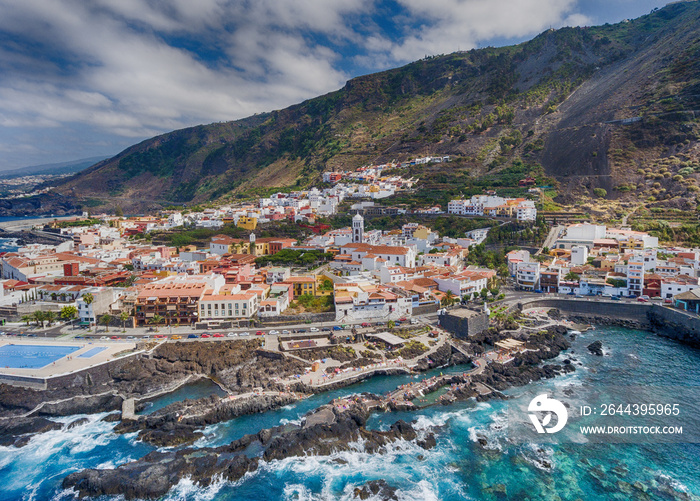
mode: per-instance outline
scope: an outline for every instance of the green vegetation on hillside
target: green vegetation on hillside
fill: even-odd
[[[700,28],[697,22],[699,2],[677,2],[629,22],[595,27],[551,29],[524,43],[513,46],[481,49],[429,57],[399,68],[351,79],[342,89],[281,110],[236,121],[194,127],[169,133],[140,143],[95,168],[63,181],[57,190],[69,197],[76,192],[107,203],[110,196],[130,196],[134,205],[145,208],[164,201],[200,203],[220,199],[230,200],[279,185],[297,189],[317,184],[324,170],[353,168],[373,162],[402,161],[427,154],[449,155],[457,161],[409,169],[419,180],[417,192],[398,194],[390,203],[403,203],[410,207],[446,203],[449,199],[497,187],[500,194],[523,195],[516,181],[527,175],[537,178],[538,184],[555,185],[551,177],[566,181],[572,173],[584,181],[568,183],[561,191],[563,195],[591,196],[595,189],[606,189],[605,198],[636,197],[658,202],[697,193],[697,171],[686,175],[676,172],[657,187],[645,185],[645,174],[630,176],[637,169],[650,168],[654,161],[676,154],[697,162],[696,142],[700,139],[700,129],[691,111],[700,108]],[[637,123],[607,127],[600,124],[639,115]],[[575,92],[584,81],[590,84],[585,94]]]

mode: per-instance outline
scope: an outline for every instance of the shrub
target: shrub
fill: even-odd
[[[605,189],[601,188],[596,188],[593,190],[596,197],[600,198],[604,198],[607,196],[607,192]]]

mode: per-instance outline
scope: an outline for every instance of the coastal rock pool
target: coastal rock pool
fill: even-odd
[[[35,369],[44,367],[80,349],[80,346],[60,346],[38,345],[23,345],[7,344],[0,347],[0,367],[9,368]]]

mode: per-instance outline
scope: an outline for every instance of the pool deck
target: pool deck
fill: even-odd
[[[108,362],[123,357],[115,357],[119,353],[134,349],[137,345],[131,341],[99,341],[87,342],[83,340],[68,340],[37,338],[31,339],[0,336],[0,347],[8,345],[51,346],[80,346],[79,350],[73,352],[41,368],[12,368],[0,367],[0,376],[5,375],[35,378],[49,378],[83,370],[93,366]],[[79,357],[80,355],[98,347],[104,347],[105,349],[88,358]]]

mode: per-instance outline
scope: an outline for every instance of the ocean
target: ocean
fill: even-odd
[[[469,401],[415,411],[374,414],[367,426],[383,430],[398,419],[413,421],[420,433],[435,432],[438,446],[427,451],[410,442],[395,442],[382,454],[365,453],[362,443],[353,444],[353,450],[326,457],[291,458],[266,464],[235,483],[218,481],[203,489],[184,479],[166,495],[166,500],[320,500],[353,499],[354,490],[371,480],[384,479],[400,500],[521,500],[700,499],[700,445],[681,440],[675,443],[597,443],[569,440],[540,444],[524,443],[508,433],[509,408],[529,402],[535,394],[565,392],[584,402],[588,391],[609,397],[613,401],[623,399],[629,386],[679,388],[689,396],[680,402],[684,428],[690,431],[700,428],[700,410],[694,397],[700,389],[700,351],[648,332],[607,327],[583,333],[572,342],[572,350],[559,356],[558,363],[573,355],[578,370],[564,376],[508,390],[509,400]],[[117,435],[112,432],[114,424],[101,421],[105,414],[59,418],[64,424],[85,416],[86,423],[64,431],[52,431],[34,437],[25,448],[0,447],[0,479],[3,500],[72,500],[75,493],[61,490],[61,481],[68,473],[85,468],[113,468],[124,462],[138,459],[155,448],[135,440],[135,434]],[[384,393],[417,377],[402,375],[378,377],[259,415],[241,417],[206,428],[205,437],[194,444],[198,447],[221,445],[264,427],[299,421],[306,412],[337,397],[365,391]],[[585,346],[600,339],[606,356],[598,357],[589,353]],[[193,396],[202,396],[202,385],[192,388]],[[453,367],[442,371],[462,372],[466,367]],[[418,378],[440,373],[438,369]],[[187,390],[178,393],[187,398]]]
[[[0,252],[15,252],[19,248],[15,239],[0,238]],[[0,217],[0,223],[4,222],[13,221],[22,221],[36,219],[40,219],[44,217],[25,216],[27,217]]]

